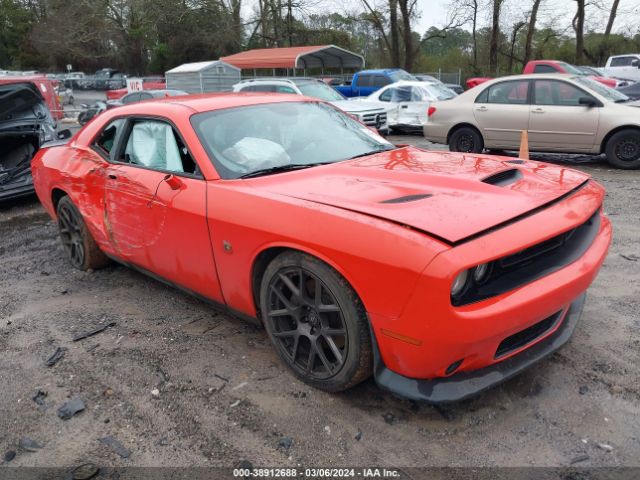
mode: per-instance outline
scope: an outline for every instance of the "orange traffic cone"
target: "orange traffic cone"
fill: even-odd
[[[529,158],[528,130],[523,130],[521,134],[520,148],[519,153],[519,158],[528,160]]]

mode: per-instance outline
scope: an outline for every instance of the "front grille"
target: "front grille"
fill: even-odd
[[[363,123],[368,126],[379,127],[383,125],[387,122],[387,112],[379,113],[363,114],[362,119]]]
[[[499,295],[548,275],[568,265],[583,255],[590,246],[595,238],[600,227],[599,208],[585,223],[573,229],[511,255],[502,258],[490,263],[490,275],[480,284],[475,284],[472,279],[461,295],[451,298],[452,305],[457,306],[469,304]]]
[[[501,342],[496,351],[494,359],[497,359],[523,347],[539,338],[552,329],[556,324],[562,313],[562,310],[554,314],[535,324],[508,337]]]

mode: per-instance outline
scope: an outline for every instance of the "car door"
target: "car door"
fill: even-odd
[[[186,145],[177,131],[166,119],[154,118],[128,117],[106,173],[105,191],[106,219],[114,248],[122,259],[175,284],[219,302],[223,301],[212,251],[206,217],[206,183]]]
[[[373,101],[378,104],[387,111],[387,123],[391,126],[398,125],[400,122],[400,107],[398,103],[393,101],[395,99],[399,97],[396,93],[397,87],[387,86],[372,94],[367,99],[367,101]]]
[[[530,82],[526,80],[509,80],[492,84],[484,89],[476,98],[473,108],[473,113],[476,121],[482,132],[485,146],[489,148],[519,148],[522,130],[527,130],[529,125],[529,94]]]
[[[534,81],[531,110],[529,124],[529,145],[531,149],[545,149],[561,151],[589,151],[594,145],[597,134],[600,111],[600,107],[580,104],[581,99],[589,99],[599,106],[602,104],[587,92],[568,82],[556,79],[541,79]]]

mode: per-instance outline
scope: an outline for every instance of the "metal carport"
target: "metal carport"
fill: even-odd
[[[320,46],[309,46],[259,49],[255,49],[220,58],[220,60],[244,70],[271,69],[309,69],[318,68],[323,70],[329,68],[342,70],[346,68],[359,70],[364,67],[365,61],[362,56],[334,45],[322,45]]]

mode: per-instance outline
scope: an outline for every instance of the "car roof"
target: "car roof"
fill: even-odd
[[[489,80],[479,85],[486,84],[490,82],[493,83],[498,81],[507,80],[524,80],[546,78],[571,79],[579,75],[576,74],[557,73],[533,73],[529,74],[510,75]]]
[[[309,101],[318,101],[318,100],[294,94],[251,92],[252,93],[240,92],[236,93],[225,92],[168,97],[150,100],[143,102],[126,105],[116,109],[123,114],[131,113],[138,114],[144,112],[154,109],[159,113],[166,112],[178,106],[183,107],[195,113],[238,107],[271,103],[277,103]]]
[[[390,68],[386,69],[376,69],[364,70],[357,73],[361,74],[378,74],[393,73],[401,70],[403,69],[397,68]]]

